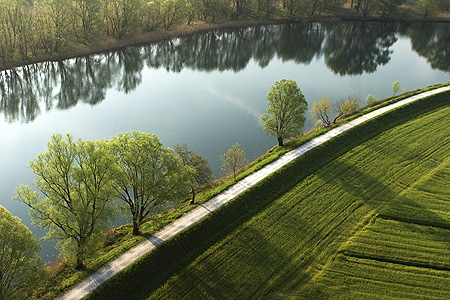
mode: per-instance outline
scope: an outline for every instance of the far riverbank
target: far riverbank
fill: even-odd
[[[391,18],[376,16],[364,16],[352,9],[346,8],[342,8],[333,14],[325,15],[317,15],[301,19],[292,20],[286,19],[264,19],[242,20],[227,20],[211,23],[198,23],[191,25],[179,25],[166,29],[156,29],[146,33],[141,33],[131,37],[123,39],[106,38],[93,45],[85,46],[81,46],[71,49],[60,55],[48,55],[30,59],[26,61],[13,61],[7,62],[0,66],[0,71],[14,68],[30,64],[48,61],[58,61],[90,55],[103,53],[120,49],[130,46],[140,46],[155,42],[204,33],[213,30],[232,30],[256,26],[286,24],[320,22],[324,23],[329,22],[399,22],[403,23],[432,22],[450,22],[450,13],[442,13],[436,17],[424,19],[415,13],[401,13],[399,18]],[[406,11],[405,8],[400,11]]]

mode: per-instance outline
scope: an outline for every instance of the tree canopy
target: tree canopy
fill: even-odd
[[[350,96],[346,99],[341,99],[334,103],[334,109],[336,113],[336,115],[333,121],[334,125],[338,119],[349,115],[357,111],[359,107],[358,103],[360,99],[360,97],[355,95],[351,95],[353,96]]]
[[[302,93],[298,87],[295,81],[283,79],[274,83],[267,96],[268,108],[267,113],[260,118],[264,123],[264,129],[268,134],[277,138],[279,146],[282,146],[285,139],[291,138],[301,134],[305,121],[305,114],[308,105]]]
[[[30,292],[35,287],[43,273],[42,263],[38,253],[41,248],[37,239],[32,234],[30,230],[22,223],[20,219],[11,215],[4,207],[0,205],[0,299],[2,300],[19,298],[18,293],[23,297],[25,292]]]
[[[397,81],[393,83],[391,87],[391,89],[394,94],[395,95],[399,90],[399,81]]]
[[[23,202],[31,208],[30,213],[34,222],[40,226],[50,230],[45,237],[58,240],[64,254],[69,258],[76,257],[76,266],[79,270],[84,267],[84,261],[96,245],[105,230],[111,226],[115,212],[113,201],[117,194],[112,187],[112,175],[114,171],[113,161],[104,148],[103,141],[98,142],[77,140],[76,142],[71,135],[64,136],[57,134],[52,136],[46,152],[39,154],[37,158],[30,163],[31,168],[36,176],[35,183],[39,193],[26,186],[22,186],[16,190],[16,198]]]
[[[132,39],[135,35],[144,34],[159,28],[168,29],[181,24],[194,25],[196,21],[203,23],[229,19],[280,18],[294,20],[324,12],[331,13],[344,6],[347,1],[339,0],[328,1],[312,0],[234,0],[230,1],[218,0],[156,0],[152,1],[136,0],[43,0],[36,1],[25,0],[0,0],[0,59],[2,63],[20,61],[24,63],[41,58],[72,56],[77,54],[78,49],[86,50],[91,46],[97,50],[100,41],[109,41],[102,44],[106,47],[115,40]],[[397,14],[397,8],[404,2],[401,0],[356,0],[355,9],[365,15],[373,14],[384,15]],[[444,1],[432,0],[419,0],[417,4],[418,10],[426,17],[435,14]],[[357,44],[365,45],[356,37]],[[361,65],[356,58],[355,66]],[[336,65],[343,61],[335,60]],[[349,49],[347,41],[344,48]]]
[[[194,204],[195,200],[195,188],[202,186],[206,184],[212,180],[213,176],[212,171],[208,164],[208,161],[201,155],[193,151],[188,149],[187,144],[183,143],[184,144],[177,144],[174,148],[175,153],[181,158],[183,165],[192,167],[195,170],[194,179],[192,182],[191,190],[190,192],[192,197],[191,200],[191,204]]]
[[[248,164],[248,161],[245,156],[245,151],[240,149],[240,144],[236,143],[229,149],[227,151],[221,158],[222,162],[222,171],[229,173],[231,173],[233,176],[234,181],[236,181],[236,174],[238,170]]]
[[[323,126],[327,126],[331,125],[330,116],[329,116],[332,111],[333,107],[333,105],[332,100],[328,97],[324,97],[319,100],[314,102],[312,107],[310,111],[312,117],[317,120],[320,120]]]
[[[140,233],[140,227],[145,218],[152,213],[159,212],[170,204],[176,203],[184,198],[189,190],[193,183],[194,170],[189,166],[184,166],[178,156],[175,155],[172,149],[164,147],[155,134],[132,131],[132,132],[119,134],[108,142],[108,147],[114,160],[117,171],[113,177],[114,187],[123,203],[122,209],[132,215],[133,233],[136,235]]]

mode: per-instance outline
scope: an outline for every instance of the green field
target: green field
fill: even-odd
[[[180,299],[298,299],[366,299],[391,298],[414,299],[450,299],[450,93],[444,93],[415,103],[366,123],[358,128],[349,131],[303,156],[191,229],[165,244],[131,268],[94,293],[90,298]]]

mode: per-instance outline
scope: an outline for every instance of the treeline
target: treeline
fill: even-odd
[[[391,47],[399,36],[409,37],[414,51],[426,58],[433,68],[447,71],[450,64],[450,57],[445,55],[450,46],[450,33],[445,25],[433,24],[398,25],[393,23],[339,23],[315,24],[304,24],[273,26],[261,26],[231,31],[214,31],[182,38],[172,41],[163,41],[141,48],[129,47],[102,55],[93,55],[60,62],[46,62],[0,72],[0,113],[5,115],[7,122],[32,122],[43,110],[60,109],[68,109],[81,101],[93,105],[104,101],[107,90],[113,88],[127,93],[134,90],[142,81],[142,72],[146,67],[163,68],[172,72],[179,72],[186,68],[201,71],[226,70],[241,71],[252,59],[262,67],[266,67],[275,56],[285,61],[291,61],[307,64],[315,58],[323,57],[328,68],[339,75],[355,75],[375,72],[379,66],[389,62],[392,52]]]
[[[108,48],[106,41],[129,38],[161,28],[167,29],[180,24],[190,25],[200,22],[215,22],[219,20],[254,19],[267,19],[276,18],[292,20],[324,13],[333,13],[347,2],[346,0],[156,0],[152,1],[134,0],[0,0],[0,63],[20,62],[24,63],[40,58],[57,58],[81,52],[102,41],[104,48]],[[352,0],[351,7],[364,15],[375,13],[382,15],[394,15],[398,13],[398,7],[404,0]],[[447,7],[449,0],[426,0],[432,3],[436,2]],[[433,5],[426,5],[427,15],[432,14]]]

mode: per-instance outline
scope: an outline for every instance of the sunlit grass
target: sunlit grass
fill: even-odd
[[[91,297],[98,300],[105,297],[118,298],[124,295],[137,299],[194,299],[203,298],[222,299],[237,298],[242,299],[299,297],[307,295],[340,297],[339,286],[358,298],[368,295],[381,298],[389,292],[379,287],[394,287],[393,295],[406,298],[413,294],[427,296],[428,289],[419,284],[417,289],[402,291],[400,287],[428,278],[439,278],[433,286],[435,291],[429,295],[446,294],[448,290],[441,290],[450,274],[445,271],[449,264],[446,260],[448,235],[446,226],[424,231],[420,222],[401,227],[394,225],[403,221],[388,217],[390,210],[402,206],[418,209],[422,196],[411,197],[412,191],[428,190],[428,184],[439,176],[445,179],[428,192],[445,198],[449,190],[442,191],[449,180],[445,160],[450,150],[448,123],[450,119],[447,93],[417,103],[372,121],[346,133],[300,158],[189,230],[170,241],[96,291]],[[445,210],[438,211],[434,205],[421,207],[425,221],[445,224]],[[381,269],[376,272],[362,265],[357,268],[344,264],[348,261],[354,264],[360,262]],[[390,264],[395,265],[391,274],[382,268]],[[374,274],[374,279],[367,280],[358,274]],[[376,230],[386,233],[378,240],[375,234]],[[406,217],[416,219],[415,215],[405,211]],[[353,280],[356,286],[348,287],[346,283]],[[404,280],[398,275],[405,269]],[[330,286],[331,294],[322,286]],[[373,234],[373,243],[366,242]],[[372,280],[375,284],[364,287]],[[386,283],[378,282],[385,277]],[[422,252],[423,247],[431,248]]]
[[[51,277],[46,285],[43,285],[41,290],[37,292],[37,297],[51,299],[80,281],[89,274],[93,272],[109,261],[132,247],[164,226],[196,207],[196,205],[188,205],[188,196],[185,202],[179,207],[171,210],[164,214],[158,215],[151,218],[142,226],[142,236],[135,237],[131,233],[131,225],[122,226],[108,233],[104,247],[92,258],[87,263],[87,269],[83,271],[76,271],[68,265],[58,266],[54,276]],[[287,142],[285,147],[275,147],[270,150],[264,155],[256,160],[238,174],[238,180],[252,173],[278,158],[282,155],[332,128],[325,128],[320,130],[310,132],[303,136]],[[364,204],[362,200],[350,202],[346,204],[338,202],[330,204],[327,202],[329,198],[343,193],[337,185],[337,189],[328,190],[328,194],[318,195],[314,203],[320,200],[325,205],[318,214],[331,209],[330,213],[333,218],[345,217],[348,211],[360,217],[355,219],[357,225],[361,220],[365,220],[365,215],[369,210],[365,207],[361,208]],[[216,181],[210,185],[199,190],[196,199],[196,203],[203,203],[235,183],[231,178],[225,178]],[[325,217],[319,220],[309,219],[307,212],[309,208],[302,212],[301,215],[308,219],[304,222],[320,222],[329,223],[332,229],[334,223]],[[292,217],[286,219],[286,225],[292,223],[296,223],[296,214]],[[334,210],[336,206],[344,205],[344,211],[339,213]],[[304,191],[300,191],[289,192],[290,195]],[[378,105],[385,105],[385,101],[378,103]],[[336,170],[347,171],[341,168],[336,168]],[[398,99],[405,98],[401,94]],[[321,190],[319,185],[315,190]],[[330,177],[323,174],[323,178]],[[308,168],[305,168],[306,175]],[[332,174],[331,178],[337,175]],[[390,102],[395,101],[390,98]],[[277,220],[280,216],[276,216]],[[298,247],[302,247],[300,243]],[[285,186],[290,186],[289,183]],[[283,230],[279,228],[278,231]],[[323,249],[327,244],[325,243]]]

